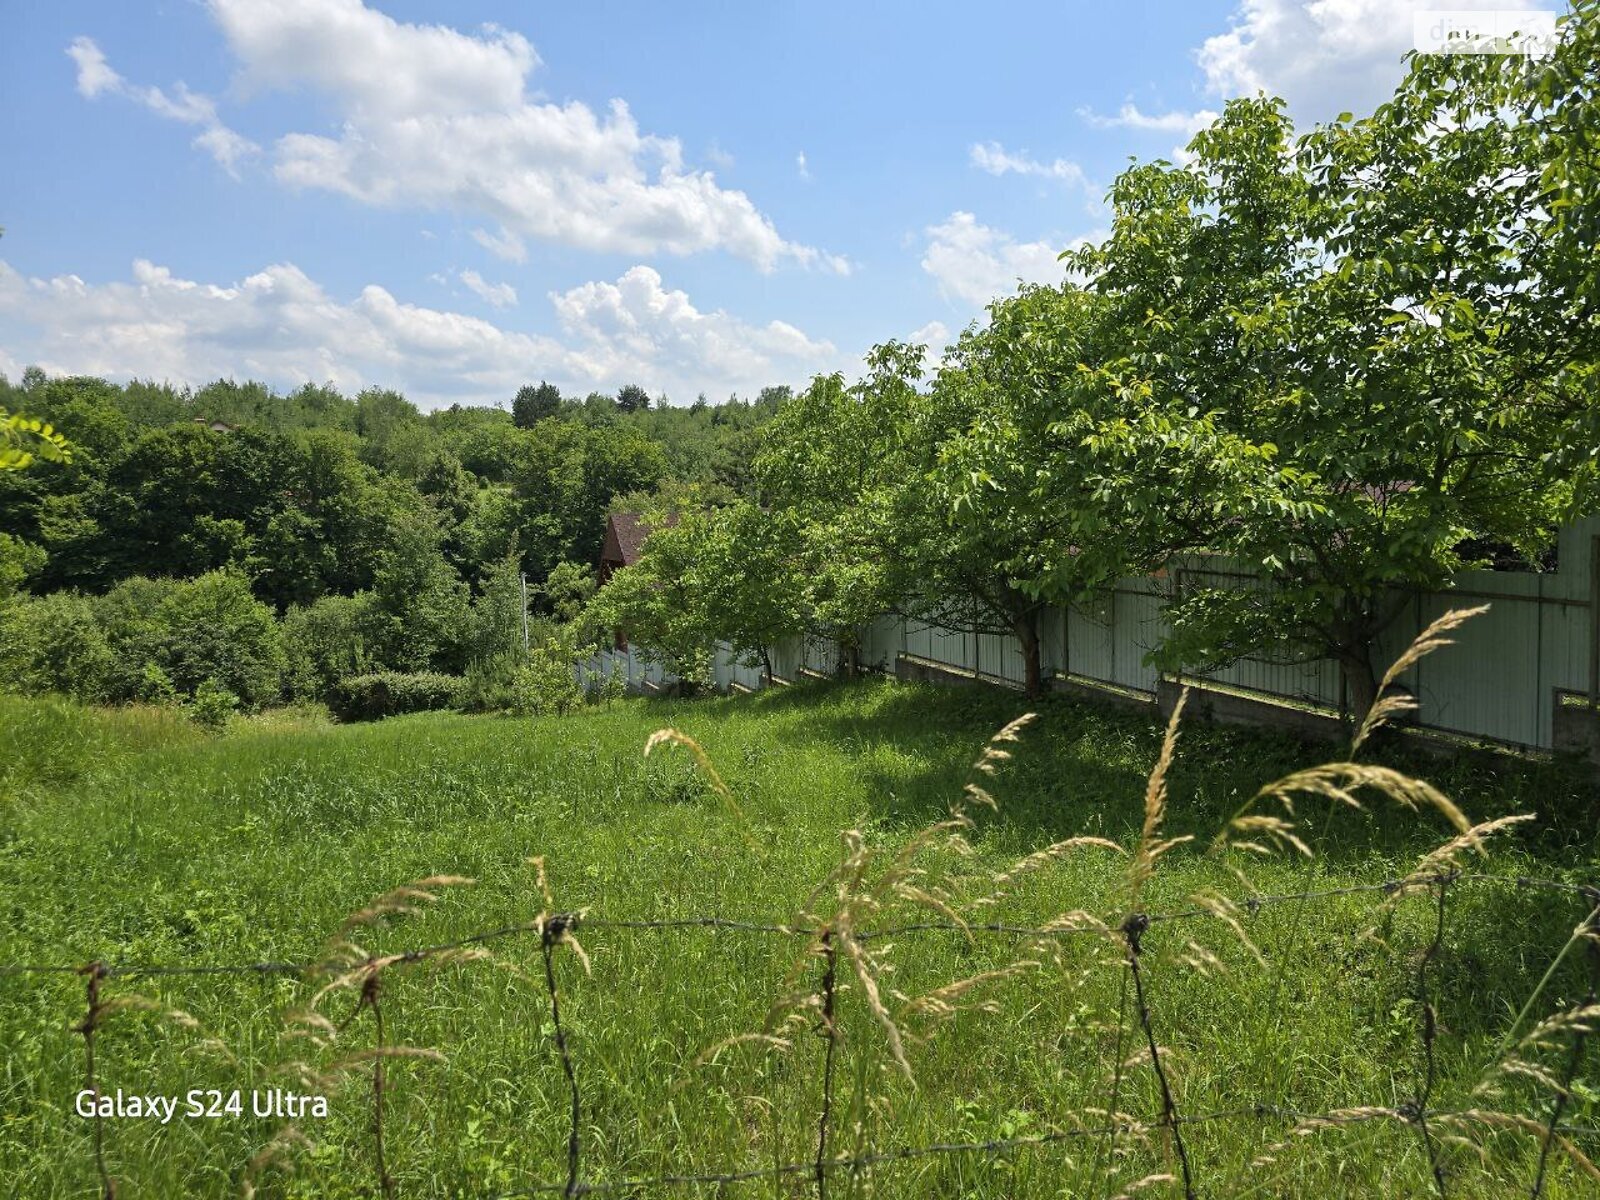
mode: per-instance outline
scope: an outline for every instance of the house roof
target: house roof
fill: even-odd
[[[643,520],[642,514],[634,512],[613,513],[608,517],[606,532],[601,553],[601,563],[612,567],[632,565],[638,560],[644,544],[653,528]],[[664,525],[671,527],[677,523],[677,513],[669,513]]]

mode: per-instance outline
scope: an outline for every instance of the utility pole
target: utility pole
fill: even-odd
[[[521,588],[521,601],[522,635],[525,654],[530,649],[529,640],[528,606],[526,576],[526,572],[520,572],[519,577]]]

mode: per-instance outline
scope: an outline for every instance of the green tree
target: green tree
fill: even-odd
[[[647,392],[643,387],[633,384],[622,386],[616,397],[616,408],[621,412],[627,414],[642,412],[650,408],[651,400]]]
[[[512,418],[514,425],[520,428],[530,429],[540,421],[558,414],[562,404],[561,393],[555,385],[542,381],[538,386],[526,385],[517,392],[512,404]]]

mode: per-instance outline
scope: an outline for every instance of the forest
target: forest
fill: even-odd
[[[429,680],[385,681],[433,700],[458,700],[454,683],[470,665],[498,664],[502,684],[515,669],[505,658],[523,646],[523,576],[535,617],[569,616],[591,594],[607,509],[662,490],[728,500],[749,490],[756,431],[783,402],[787,389],[770,388],[754,399],[667,408],[633,385],[613,396],[563,397],[551,384],[527,385],[503,408],[456,406],[424,414],[396,392],[371,388],[351,398],[328,386],[306,386],[283,396],[260,384],[219,381],[193,390],[137,381],[122,386],[95,378],[50,378],[31,368],[18,384],[0,384],[0,407],[71,434],[58,460],[0,473],[0,639],[13,683],[24,691],[60,691],[88,701],[196,701],[251,710],[288,700],[326,700],[340,679],[395,673]]]

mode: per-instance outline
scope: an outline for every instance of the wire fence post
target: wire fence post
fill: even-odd
[[[1539,1200],[1543,1193],[1550,1151],[1571,1093],[1571,1087],[1584,1058],[1588,1031],[1586,1025],[1579,1023],[1573,1032],[1573,1043],[1548,1121],[1542,1141],[1535,1178],[1530,1193],[1531,1200]],[[1588,971],[1588,986],[1584,1002],[1585,1009],[1594,1006],[1600,993],[1600,889],[1590,889],[1589,898],[1596,906],[1584,921],[1585,955]]]
[[[373,1122],[374,1156],[380,1194],[387,1200],[395,1195],[395,1183],[387,1168],[384,1135],[384,1125],[386,1082],[386,1052],[385,1029],[380,1004],[381,983],[379,970],[373,969],[367,976],[363,984],[359,1007],[371,1010],[375,1028],[373,1082]]]
[[[1442,948],[1446,926],[1446,910],[1449,886],[1455,877],[1454,871],[1440,876],[1433,882],[1436,890],[1436,918],[1434,935],[1419,962],[1417,980],[1418,995],[1422,1010],[1420,1030],[1424,1053],[1423,1080],[1412,1115],[1425,1149],[1437,1193],[1442,1199],[1448,1196],[1447,1177],[1437,1144],[1428,1125],[1428,1110],[1437,1076],[1435,1049],[1438,1030],[1437,1013],[1428,984],[1428,971]]]
[[[100,998],[100,984],[106,973],[105,963],[94,961],[81,968],[80,973],[86,975],[86,1017],[74,1030],[83,1035],[85,1044],[85,1089],[95,1100],[95,1112],[93,1122],[93,1145],[95,1162],[100,1182],[102,1200],[116,1200],[116,1183],[109,1174],[104,1158],[104,1118],[100,1109],[95,1066],[95,1036],[102,1010]]]
[[[821,987],[821,1033],[826,1040],[821,1108],[818,1126],[817,1152],[814,1167],[814,1176],[819,1200],[827,1200],[827,1158],[837,1034],[835,1020],[836,970],[836,954],[831,929],[823,932],[821,939],[825,964]]]
[[[553,963],[554,948],[577,922],[576,914],[555,914],[541,920],[541,950],[552,1021],[554,1043],[567,1081],[570,1095],[570,1113],[567,1155],[567,1177],[563,1193],[567,1198],[578,1194],[581,1106],[574,1065],[567,1045],[561,1021],[558,994]]]
[[[1196,1200],[1196,1194],[1186,1148],[1183,1141],[1178,1111],[1153,1030],[1150,1011],[1143,986],[1140,959],[1143,935],[1150,926],[1149,916],[1136,912],[1126,919],[1121,928],[1127,947],[1127,959],[1141,1025],[1145,1035],[1162,1100],[1162,1125],[1168,1127],[1180,1168],[1185,1200]]]

